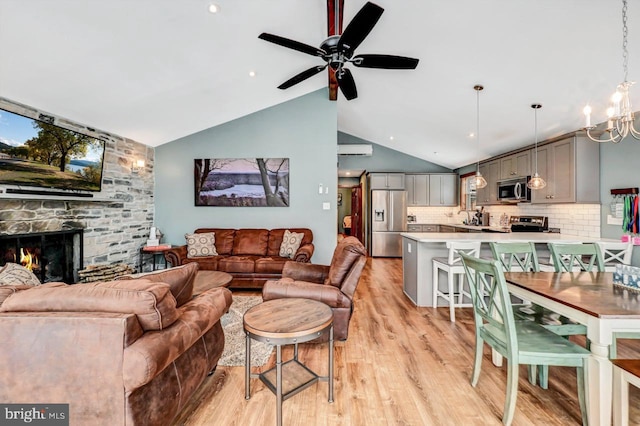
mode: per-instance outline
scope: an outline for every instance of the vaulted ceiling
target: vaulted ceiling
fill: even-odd
[[[209,0],[0,0],[0,96],[156,146],[328,86],[325,72],[284,91],[276,87],[299,72],[324,62],[316,58],[257,39],[265,31],[318,47],[327,36],[327,0],[215,0],[221,11],[209,14]],[[609,0],[457,0],[374,0],[386,11],[356,53],[383,53],[420,58],[419,66],[412,71],[351,68],[359,94],[352,102],[338,96],[338,130],[450,168],[454,168],[534,142],[534,116],[529,104],[542,103],[538,123],[539,140],[579,129],[584,123],[582,109],[588,102],[594,110],[593,120],[604,121],[608,99],[622,78],[622,2]],[[640,1],[629,0],[629,80],[640,78]],[[476,94],[472,87],[479,82],[486,87],[480,96],[480,148],[469,134],[476,131]],[[361,0],[344,0],[344,23],[345,27],[365,2]],[[640,86],[631,91],[633,105],[640,106]]]

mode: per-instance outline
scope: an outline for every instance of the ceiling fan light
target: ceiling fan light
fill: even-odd
[[[474,178],[475,189],[481,189],[487,186],[487,182],[480,172],[478,170]]]
[[[545,180],[536,172],[532,178],[527,182],[527,186],[529,189],[536,190],[545,188],[547,184]]]

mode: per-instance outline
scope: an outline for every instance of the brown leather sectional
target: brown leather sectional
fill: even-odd
[[[229,287],[236,289],[249,289],[262,288],[266,280],[281,278],[284,265],[287,261],[292,260],[303,263],[309,263],[314,251],[312,230],[305,228],[254,229],[200,228],[193,232],[202,233],[211,232],[215,233],[215,245],[218,256],[188,258],[186,245],[173,248],[165,253],[165,259],[174,266],[184,265],[190,263],[198,263],[201,270],[214,270],[230,273],[233,277]],[[303,233],[304,237],[299,248],[292,259],[278,256],[284,233],[287,229],[292,232]]]
[[[12,342],[0,352],[0,401],[11,403],[69,403],[70,425],[142,425],[149,426],[170,424],[211,371],[215,368],[224,348],[224,334],[219,320],[228,310],[232,300],[230,290],[222,288],[211,289],[195,297],[191,296],[197,263],[180,268],[173,268],[147,279],[143,277],[124,281],[69,285],[62,283],[50,283],[25,289],[24,286],[4,293],[7,297],[0,302],[0,342]]]

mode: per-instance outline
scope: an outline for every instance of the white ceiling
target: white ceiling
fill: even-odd
[[[326,0],[216,0],[222,11],[215,15],[208,12],[209,0],[0,0],[0,96],[155,146],[234,119],[327,86],[325,72],[283,92],[275,87],[300,71],[322,63],[320,59],[257,39],[260,32],[268,32],[317,46],[326,38]],[[594,122],[604,121],[607,100],[623,77],[622,66],[621,1],[604,0],[404,0],[375,0],[386,12],[356,53],[386,53],[420,58],[417,70],[409,71],[352,68],[360,97],[349,102],[340,96],[338,103],[338,130],[453,169],[533,142],[534,114],[529,104],[539,102],[544,106],[538,113],[539,140],[576,130],[583,125],[582,107],[589,102],[594,110]],[[629,0],[629,80],[640,79],[640,1]],[[468,134],[476,129],[476,82],[486,86],[481,95],[481,149]],[[364,0],[345,0],[345,26],[364,4]],[[640,86],[632,90],[632,104],[640,106]]]

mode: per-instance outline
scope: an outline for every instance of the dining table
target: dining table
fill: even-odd
[[[509,292],[513,295],[549,309],[586,326],[591,352],[588,363],[587,384],[587,392],[588,416],[590,424],[601,425],[610,425],[612,417],[612,386],[613,366],[609,359],[609,349],[615,332],[640,332],[640,293],[613,284],[613,272],[505,272],[504,274]]]

